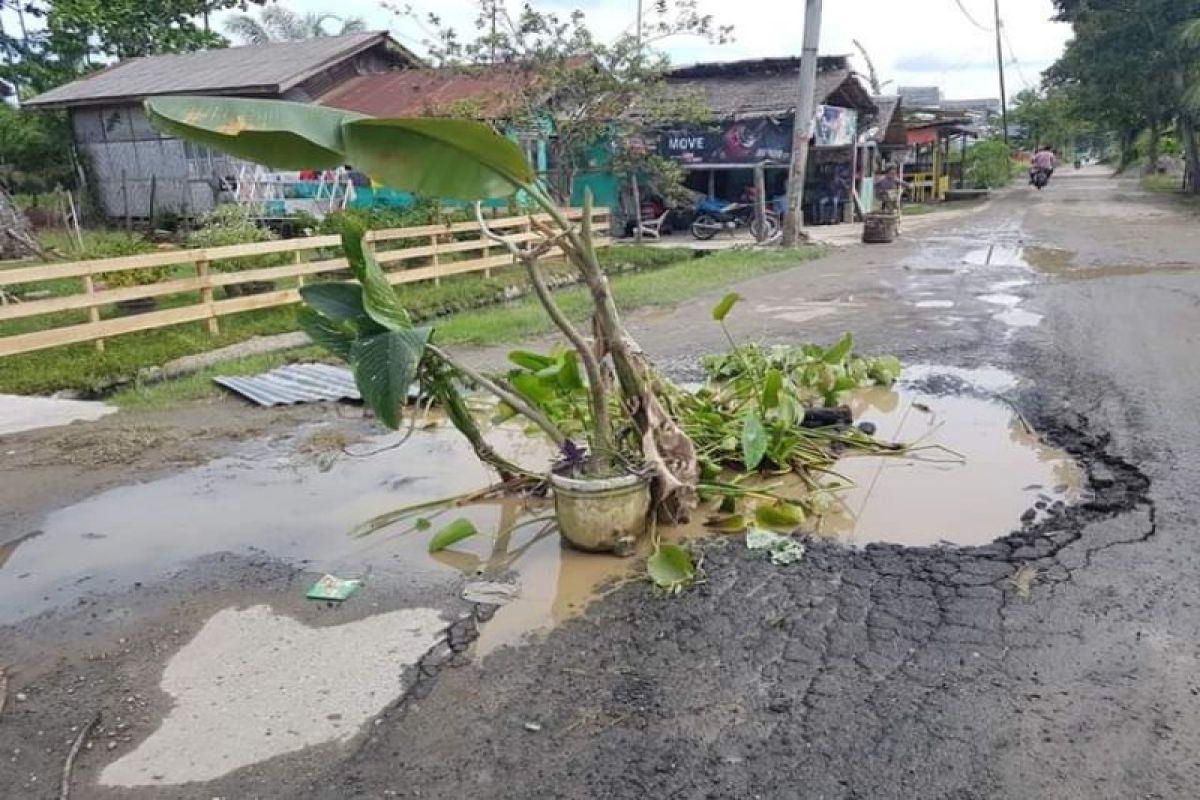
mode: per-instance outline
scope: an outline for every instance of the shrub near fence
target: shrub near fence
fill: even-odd
[[[105,337],[205,320],[210,334],[219,334],[221,316],[288,305],[299,302],[299,287],[307,280],[320,280],[320,274],[347,269],[346,259],[325,257],[341,244],[337,235],[165,252],[116,258],[0,269],[0,291],[16,285],[35,290],[39,285],[78,279],[78,292],[22,302],[1,291],[0,322],[23,320],[37,328],[0,337],[0,357],[93,340],[102,351]],[[477,221],[371,231],[367,238],[393,285],[439,280],[451,275],[479,272],[490,275],[491,269],[511,265],[511,255],[483,236]],[[221,273],[212,268],[213,262],[282,254],[294,263],[278,266]],[[150,268],[168,270],[168,280],[143,285],[113,286],[102,283],[103,276]],[[527,215],[488,220],[489,227],[520,242],[535,239]],[[171,299],[172,307],[126,316],[114,316],[117,304],[149,298]],[[275,288],[264,293],[218,299],[217,288],[274,282]],[[609,230],[608,209],[594,209],[593,228],[602,235]],[[563,209],[571,220],[582,218],[581,209]],[[71,320],[70,313],[86,314],[86,321]],[[403,241],[401,249],[385,249],[390,242]]]

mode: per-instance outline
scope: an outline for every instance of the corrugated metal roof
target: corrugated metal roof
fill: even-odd
[[[484,70],[451,68],[434,70],[409,70],[356,77],[322,96],[318,102],[323,105],[373,116],[385,117],[453,115],[460,116],[466,113],[480,119],[495,120],[510,116],[522,94],[536,78],[525,70],[496,68]]]
[[[346,368],[323,364],[292,364],[255,376],[248,377],[218,376],[213,379],[215,383],[231,390],[262,406],[340,400],[344,399],[357,400],[362,399],[351,372]]]
[[[61,106],[142,98],[155,95],[196,93],[263,94],[281,94],[332,64],[351,57],[385,41],[416,63],[417,59],[394,42],[386,32],[363,32],[334,37],[320,37],[307,40],[144,57],[124,61],[25,101],[29,106]]]
[[[796,106],[800,58],[790,57],[695,65],[671,71],[667,77],[668,90],[674,96],[698,95],[716,119],[737,119],[792,114]],[[874,106],[867,91],[855,78],[844,57],[823,57],[819,58],[819,71],[816,79],[815,102],[821,105],[840,92],[847,95],[847,103],[861,111],[872,111]]]

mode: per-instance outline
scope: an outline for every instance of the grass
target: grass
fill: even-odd
[[[299,357],[313,357],[317,351],[308,349],[233,360],[190,377],[144,386],[133,381],[141,369],[259,336],[295,330],[294,308],[280,308],[223,317],[221,335],[211,336],[200,322],[110,338],[102,355],[89,343],[6,357],[0,370],[0,392],[31,394],[67,389],[100,392],[123,380],[131,384],[113,394],[115,403],[130,408],[149,408],[210,395],[212,375],[258,372]],[[641,307],[671,305],[732,283],[787,268],[821,253],[818,247],[796,252],[770,251],[727,251],[696,260],[689,251],[639,247],[612,247],[603,254],[618,306],[625,310]],[[523,276],[516,268],[496,272],[491,279],[467,275],[434,284],[406,287],[401,293],[403,301],[418,318],[438,317],[438,339],[445,344],[502,344],[551,332],[552,324],[532,296],[498,306],[506,288],[523,282]],[[555,293],[566,312],[574,319],[585,319],[590,305],[585,290],[571,286]],[[484,303],[493,303],[489,307],[457,311]],[[566,271],[561,265],[550,265],[552,273]]]
[[[1183,191],[1183,180],[1181,176],[1158,174],[1142,176],[1140,183],[1142,189],[1151,193],[1170,196],[1176,201],[1184,204],[1193,209],[1200,209],[1200,195],[1189,194]]]
[[[645,307],[674,305],[715,289],[794,266],[799,262],[813,258],[820,254],[820,248],[808,248],[798,253],[793,251],[726,251],[698,259],[692,258],[658,270],[617,276],[611,282],[614,298],[621,311]],[[438,325],[438,340],[447,344],[467,344],[482,345],[511,342],[551,332],[553,325],[534,298],[527,298],[499,309],[462,313],[449,318]],[[585,319],[591,308],[589,295],[584,289],[576,287],[558,292],[556,298],[566,314],[574,320]]]

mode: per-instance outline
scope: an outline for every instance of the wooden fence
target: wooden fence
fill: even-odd
[[[0,357],[82,342],[94,342],[102,352],[106,337],[204,320],[211,335],[219,334],[221,316],[289,305],[300,301],[299,288],[310,277],[348,268],[345,258],[325,258],[329,249],[341,246],[337,235],[209,248],[178,250],[115,258],[0,269],[0,322],[71,312],[86,312],[88,321],[54,325],[52,320],[39,329],[0,337]],[[511,265],[514,259],[501,246],[483,237],[478,221],[370,231],[367,238],[392,285],[439,281],[447,276],[481,272],[489,276],[492,269]],[[103,275],[147,268],[166,268],[175,274],[160,282],[116,288],[103,286]],[[294,263],[222,273],[211,268],[222,260],[289,253]],[[65,279],[78,279],[78,292],[20,301],[4,289],[19,284],[27,291],[41,282],[56,281],[59,292]],[[528,215],[488,220],[488,227],[520,242],[535,239]],[[184,297],[185,305],[118,316],[117,303],[169,296]],[[217,288],[229,295],[228,287],[271,282],[271,290],[217,299]],[[604,208],[594,210],[593,223],[599,243],[608,244],[609,212]],[[582,209],[563,209],[570,220],[582,219]],[[295,285],[281,289],[273,284],[290,280]],[[390,242],[401,246],[397,249],[378,249]]]

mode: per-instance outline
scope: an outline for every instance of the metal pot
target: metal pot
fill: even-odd
[[[571,544],[580,549],[595,552],[611,552],[621,556],[632,555],[640,538],[646,533],[651,501],[649,476],[632,474],[603,479],[572,478],[552,473],[549,477],[554,491],[555,511],[561,535]]]

